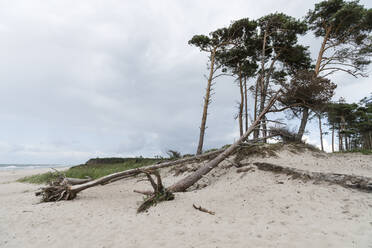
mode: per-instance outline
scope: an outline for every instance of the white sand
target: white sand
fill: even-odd
[[[133,189],[148,189],[146,182],[138,182],[134,179],[119,181],[109,185],[96,187],[82,192],[72,201],[39,204],[34,192],[39,186],[14,182],[9,182],[27,174],[31,174],[36,171],[0,171],[0,247],[127,247],[244,247],[372,247],[372,194],[344,188],[336,185],[305,183],[298,180],[288,180],[287,176],[257,170],[238,174],[235,168],[225,169],[219,168],[205,179],[211,185],[200,190],[177,194],[175,201],[163,202],[143,214],[136,214],[136,209],[143,196],[133,193]],[[295,155],[289,152],[282,152],[279,158],[255,158],[254,161],[266,161],[316,171],[329,171],[372,176],[372,156],[356,155],[332,155],[318,159],[308,154]],[[216,212],[214,216],[193,209],[192,203]],[[183,176],[176,178],[166,171],[163,171],[166,186]]]

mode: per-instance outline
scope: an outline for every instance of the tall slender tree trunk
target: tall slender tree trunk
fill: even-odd
[[[305,131],[305,130],[309,115],[309,109],[308,107],[304,107],[303,110],[301,122],[297,135],[298,142],[299,141],[301,141],[304,133]]]
[[[259,110],[261,113],[265,106],[265,101],[266,97],[265,90],[263,89],[261,89],[260,100],[260,106]],[[261,120],[261,125],[260,125],[262,136],[262,137],[266,137],[266,120],[264,116]],[[263,141],[265,143],[267,142],[266,138],[264,138]]]
[[[254,107],[254,121],[256,121],[257,117],[258,98],[259,79],[260,80],[261,79],[257,78],[255,90]],[[253,133],[254,139],[257,140],[259,136],[259,130],[256,129],[258,128],[256,128]]]
[[[323,140],[322,124],[321,121],[321,115],[318,115],[319,123],[320,138],[321,148],[322,151],[324,151]]]
[[[245,109],[244,107],[245,111],[245,133],[248,129],[248,107],[247,102],[248,104],[247,95],[247,77],[244,77],[244,101]]]
[[[349,149],[348,142],[348,138],[346,134],[344,135],[345,143],[345,150],[348,151]]]
[[[266,143],[267,143],[267,119],[265,115],[262,119],[262,127],[263,131],[262,129],[263,139],[264,137],[263,142]]]
[[[325,48],[327,41],[328,41],[331,30],[331,27],[329,27],[326,29],[326,33],[323,39],[323,41],[320,49],[318,55],[317,61],[315,67],[315,71],[314,69],[315,76],[318,76],[320,72],[320,68],[323,57],[324,51],[325,53]]]
[[[204,98],[204,102],[203,111],[200,129],[199,141],[197,150],[196,154],[198,155],[202,153],[203,146],[205,133],[207,117],[208,113],[208,107],[210,103],[211,91],[213,76],[214,72],[215,58],[216,49],[211,50],[210,61],[210,71],[208,81],[207,83],[206,94]]]
[[[340,130],[341,129],[340,127],[338,131],[339,143],[339,151],[343,151],[343,139],[342,134]]]
[[[266,93],[265,95],[265,56],[266,52],[267,34],[267,30],[265,30],[264,33],[262,48],[261,55],[261,71],[259,79],[260,97],[260,101],[259,112],[262,112],[263,108],[264,109]],[[261,128],[262,132],[262,136],[266,135],[265,134],[263,129],[264,123],[264,118],[262,118],[260,124],[259,128]],[[264,143],[266,143],[266,139],[263,139]]]
[[[274,66],[276,61],[279,56],[279,54],[274,58],[272,60],[270,66],[267,73],[263,75],[265,76],[265,77],[263,81],[263,89],[261,97],[261,101],[260,112],[263,110],[266,102],[267,92],[268,94],[268,89],[270,82],[271,76],[274,70]],[[265,115],[262,119],[261,124],[262,122],[262,134],[264,138],[262,142],[267,143],[267,139],[266,139],[268,131],[267,123],[267,119]]]
[[[346,125],[345,117],[343,116],[341,116],[340,131],[340,138],[341,150],[344,151],[342,150],[347,150],[347,142],[345,138],[345,148],[343,143],[344,137],[346,138],[347,134],[346,136],[345,130],[346,132],[346,128],[345,123]]]
[[[334,133],[335,127],[333,122],[332,131],[332,151],[334,154]]]
[[[241,97],[239,107],[239,113],[238,117],[239,123],[240,137],[243,136],[244,131],[243,128],[243,115],[244,97],[243,85],[242,78],[242,72],[240,66],[239,67],[239,81],[240,95]]]

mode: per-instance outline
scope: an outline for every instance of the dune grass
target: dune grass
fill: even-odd
[[[67,177],[78,178],[84,178],[88,176],[94,179],[96,179],[113,173],[141,167],[157,163],[162,159],[144,158],[128,158],[125,162],[121,163],[107,164],[101,164],[87,165],[85,164],[72,167],[64,171],[59,171]],[[53,171],[45,173],[39,174],[24,177],[18,180],[18,182],[23,182],[37,184],[45,184],[57,179],[60,173]]]

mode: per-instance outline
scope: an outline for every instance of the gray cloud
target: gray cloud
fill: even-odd
[[[186,44],[193,34],[209,32],[242,17],[256,18],[275,11],[282,12],[301,18],[316,1],[274,1],[264,0],[257,3],[242,0],[230,1],[228,5],[222,1],[74,1],[20,1],[1,1],[0,6],[0,86],[0,147],[1,163],[19,162],[50,163],[79,163],[96,156],[151,156],[164,153],[169,147],[187,153],[195,152],[204,91],[207,56]],[[211,106],[206,137],[206,148],[216,147],[232,142],[238,135],[235,117],[238,89],[230,78],[220,78],[215,87],[215,95]],[[340,85],[339,94],[346,95],[348,100],[356,100],[372,89],[368,79],[354,79],[341,75],[334,78]],[[302,39],[304,43],[310,45],[314,54],[320,43],[309,36]],[[349,93],[351,84],[363,87],[363,91]]]

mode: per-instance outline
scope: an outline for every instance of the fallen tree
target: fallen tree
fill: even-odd
[[[147,196],[147,198],[141,205],[137,212],[141,212],[145,210],[141,207],[145,204],[148,207],[161,201],[169,200],[168,196],[170,193],[173,197],[173,193],[178,192],[183,192],[193,185],[212,170],[218,166],[218,164],[234,153],[255,129],[259,124],[261,120],[265,115],[269,111],[276,101],[279,93],[277,93],[274,97],[273,96],[264,110],[263,110],[247,131],[234,143],[216,157],[198,169],[193,173],[187,176],[171,186],[167,188],[162,191],[156,191],[153,181],[149,177],[149,180],[154,189],[154,193],[146,191],[134,191],[143,194]],[[151,204],[146,204],[149,198]],[[160,182],[160,175],[158,173]]]
[[[42,201],[44,202],[66,200],[71,200],[75,198],[78,193],[86,189],[99,185],[103,185],[119,180],[126,178],[135,176],[143,172],[143,170],[151,171],[176,165],[185,163],[189,163],[195,161],[201,161],[206,159],[210,159],[215,157],[227,148],[221,148],[221,149],[192,157],[171,161],[161,163],[153,165],[146,166],[141,168],[137,168],[115,173],[93,180],[83,179],[63,178],[63,180],[59,180],[46,187],[41,188],[40,192],[36,192],[36,196],[42,196]],[[80,183],[73,183],[78,182]]]
[[[356,189],[369,192],[372,192],[372,178],[368,177],[352,175],[344,174],[332,173],[318,172],[314,172],[283,166],[272,164],[270,163],[256,162],[252,164],[254,164],[259,170],[275,172],[276,173],[282,173],[287,175],[291,175],[293,179],[298,179],[320,181],[327,182],[343,186],[343,187]]]

